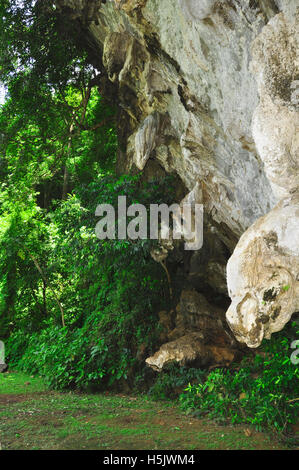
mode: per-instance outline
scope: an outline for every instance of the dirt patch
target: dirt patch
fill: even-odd
[[[39,392],[41,393],[23,394],[18,394],[14,395],[8,394],[0,394],[0,406],[2,405],[6,405],[10,404],[19,403],[34,399],[37,399],[43,396],[48,395],[51,393],[49,392]]]

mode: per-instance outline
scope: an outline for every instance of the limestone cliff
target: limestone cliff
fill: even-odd
[[[226,294],[225,267],[229,256],[234,252],[228,264],[227,281],[232,302],[227,313],[228,322],[237,339],[251,347],[259,346],[262,339],[281,329],[299,307],[299,204],[298,107],[299,101],[298,0],[56,0],[57,7],[68,21],[73,21],[85,33],[86,43],[95,65],[101,72],[102,87],[111,88],[119,106],[118,120],[120,147],[118,164],[120,171],[155,171],[159,168],[178,175],[186,192],[196,194],[195,202],[204,203],[205,219],[204,247],[189,259],[190,290],[201,291],[200,285],[202,281],[216,293]],[[192,329],[184,327],[174,340],[170,333],[168,351],[183,350],[186,344],[202,358],[202,343],[207,344],[207,335],[200,339],[197,334],[209,329],[205,321],[205,326],[193,325]],[[232,339],[228,337],[217,345],[217,315],[208,322],[214,329],[212,347],[230,347]],[[164,345],[158,356],[147,361],[161,369],[166,361]],[[194,354],[189,352],[171,356],[173,360]],[[203,317],[199,305],[197,315]],[[177,328],[177,312],[173,327]],[[228,353],[223,352],[223,357],[229,360]]]

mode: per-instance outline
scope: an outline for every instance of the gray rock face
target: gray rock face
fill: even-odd
[[[281,202],[264,217],[255,222],[241,238],[228,264],[227,271],[228,285],[232,303],[227,313],[227,319],[238,339],[251,347],[258,347],[264,337],[270,338],[272,332],[280,331],[299,307],[299,143],[299,83],[297,79],[299,75],[299,44],[298,31],[299,17],[298,13],[289,18],[283,13],[276,15],[262,31],[253,44],[253,54],[252,69],[256,76],[260,97],[260,102],[254,114],[252,129],[257,148],[264,163],[265,171],[274,193]]]
[[[8,365],[4,363],[2,364],[0,364],[0,373],[3,373],[7,371],[8,369]]]
[[[225,224],[227,230],[238,237],[258,218],[274,206],[276,200],[265,174],[263,163],[257,153],[251,130],[252,116],[258,104],[258,91],[255,79],[249,70],[251,44],[268,19],[261,7],[249,8],[249,1],[240,2],[234,1],[228,2],[185,0],[137,0],[117,1],[109,0],[98,9],[98,25],[95,21],[88,24],[89,32],[97,43],[110,79],[119,85],[119,102],[129,121],[127,133],[126,171],[136,164],[141,167],[140,159],[155,158],[169,172],[176,172],[190,192],[197,183],[202,186],[205,210],[211,214],[216,224]],[[136,144],[142,135],[142,129],[156,128],[150,117],[157,112],[161,117],[160,135],[153,146],[153,139],[145,138],[141,149],[136,151]],[[72,0],[71,4],[77,13],[84,10],[84,1]],[[70,1],[57,0],[58,4],[70,6]],[[274,2],[273,11],[269,9],[274,16],[276,9]],[[219,236],[224,237],[220,229]]]
[[[229,264],[228,283],[233,305],[226,316],[237,338],[251,346],[257,346],[264,335],[268,337],[288,321],[297,301],[291,302],[284,316],[258,330],[254,339],[252,326],[260,315],[260,306],[248,300],[244,312],[245,328],[234,310],[241,289],[246,298],[248,288],[245,281],[252,276],[247,267],[240,267],[240,259],[248,260],[247,250],[253,237],[252,230],[256,230],[256,240],[272,231],[280,233],[279,223],[287,225],[285,239],[290,243],[287,258],[281,258],[282,265],[293,264],[292,277],[297,280],[298,225],[288,225],[284,211],[289,203],[279,205],[277,209],[273,209],[280,200],[298,192],[299,171],[298,148],[298,62],[298,0],[223,0],[112,0],[94,3],[92,18],[86,14],[92,2],[85,0],[55,0],[58,7],[68,15],[71,8],[74,18],[81,23],[91,36],[111,81],[117,85],[119,103],[122,110],[119,124],[126,150],[120,164],[124,172],[136,167],[144,171],[153,159],[168,172],[177,173],[190,194],[197,187],[198,203],[203,203],[206,217],[206,233],[213,233],[231,254],[239,238],[243,236]],[[219,280],[219,292],[223,291],[223,261],[210,266],[207,278]],[[256,222],[271,211],[281,222],[273,222],[273,217]],[[266,281],[255,279],[253,289],[263,288]],[[292,216],[297,214],[297,198],[291,200]],[[278,235],[276,251],[280,253],[280,239]],[[233,276],[234,270],[238,271],[239,281]]]

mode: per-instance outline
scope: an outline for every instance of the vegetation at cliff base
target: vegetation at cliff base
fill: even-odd
[[[224,427],[205,418],[199,419],[191,416],[183,415],[175,403],[157,401],[145,396],[136,396],[112,393],[77,393],[73,391],[66,393],[47,390],[41,379],[18,372],[0,375],[0,430],[2,449],[33,450],[134,450],[142,449],[155,450],[207,450],[226,449],[249,450],[275,450],[288,449],[275,438],[242,425]]]

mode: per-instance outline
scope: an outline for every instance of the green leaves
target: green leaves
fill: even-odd
[[[259,430],[263,427],[270,427],[280,433],[286,432],[290,425],[298,420],[299,404],[296,400],[298,392],[299,368],[290,362],[290,350],[291,338],[297,334],[295,323],[279,334],[273,335],[271,341],[264,342],[261,354],[257,354],[254,359],[245,358],[236,371],[217,369],[207,375],[204,384],[190,385],[185,389],[185,393],[180,396],[181,405],[183,409],[201,416],[206,414],[215,419],[223,422],[246,423],[255,425]],[[289,332],[288,336],[283,336]]]
[[[96,178],[88,185],[78,185],[76,191],[64,201],[57,201],[51,213],[39,208],[33,199],[30,204],[26,201],[14,209],[9,203],[5,227],[0,238],[2,245],[2,276],[8,269],[8,258],[13,260],[10,279],[5,280],[5,285],[11,290],[12,296],[6,296],[15,309],[12,318],[11,333],[7,348],[11,362],[21,369],[44,376],[51,387],[60,388],[75,387],[86,388],[90,386],[106,387],[123,380],[134,382],[134,375],[141,377],[145,370],[144,358],[135,359],[140,345],[151,354],[159,337],[157,313],[168,303],[168,288],[165,276],[159,265],[153,261],[149,254],[150,244],[130,240],[101,241],[96,238],[94,231],[96,220],[94,213],[96,205],[102,201],[116,202],[118,194],[127,195],[128,201],[137,200],[142,203],[154,202],[165,194],[165,198],[171,197],[169,192],[165,191],[165,181],[145,184],[135,177],[118,178],[110,176]],[[60,328],[60,314],[52,289],[62,305],[65,315],[66,328]],[[47,280],[46,285],[28,253],[37,260]],[[7,303],[3,307],[3,312],[7,312]]]

